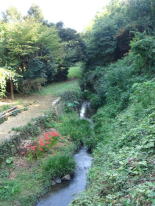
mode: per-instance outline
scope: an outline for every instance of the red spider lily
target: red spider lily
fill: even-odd
[[[40,138],[34,141],[28,145],[24,145],[26,146],[24,148],[27,150],[25,151],[20,155],[30,154],[31,156],[36,158],[43,153],[46,152],[57,143],[58,137],[62,136],[56,131],[50,131],[52,132],[48,132],[44,133],[43,137]]]
[[[30,149],[34,151],[37,149],[37,146],[30,146]]]
[[[52,138],[50,137],[45,134],[44,137],[44,139],[48,141],[49,140]]]
[[[57,137],[61,135],[56,131],[52,131],[51,133],[50,131],[50,135],[53,137]]]
[[[41,146],[45,146],[44,140],[45,139],[41,138],[39,140],[39,145]]]

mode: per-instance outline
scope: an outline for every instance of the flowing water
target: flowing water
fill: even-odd
[[[88,153],[86,149],[87,148],[82,148],[78,153],[74,155],[74,157],[76,164],[75,176],[74,177],[71,181],[67,183],[59,184],[54,187],[53,188],[52,192],[42,199],[37,205],[38,206],[68,206],[76,197],[79,193],[85,190],[87,182],[87,177],[88,169],[90,168],[92,160],[91,156]]]
[[[52,188],[52,192],[50,193],[40,201],[37,205],[38,206],[68,206],[76,197],[79,193],[85,190],[87,183],[87,175],[88,171],[91,166],[92,159],[86,148],[82,148],[78,153],[74,155],[74,157],[76,164],[75,174],[73,179],[69,182],[61,183],[63,184],[58,184]],[[90,104],[88,102],[84,102],[81,109],[80,114],[80,118],[88,121],[91,123],[92,123],[90,119],[86,117],[87,110]]]
[[[84,119],[89,120],[89,118],[87,118],[87,111],[89,108],[90,107],[90,103],[88,102],[84,102],[82,105],[80,113],[80,119]]]

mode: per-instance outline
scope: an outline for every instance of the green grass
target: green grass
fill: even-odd
[[[81,63],[77,63],[79,64],[76,64],[73,66],[69,68],[68,75],[67,75],[69,79],[80,78],[82,74]]]
[[[5,111],[11,108],[11,106],[9,105],[2,105],[4,106],[0,106],[0,113]]]
[[[78,80],[73,80],[71,81],[67,81],[58,83],[54,83],[42,88],[41,91],[37,92],[37,94],[44,96],[44,95],[48,95],[51,94],[49,95],[59,96],[63,93],[67,91],[75,91],[80,89],[79,85]]]

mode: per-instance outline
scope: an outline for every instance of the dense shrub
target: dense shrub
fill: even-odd
[[[64,115],[60,117],[60,120],[58,120],[62,123],[57,123],[53,126],[58,129],[62,135],[67,136],[68,136],[76,143],[77,147],[80,147],[82,143],[89,147],[91,145],[90,141],[94,139],[91,139],[91,138],[93,134],[92,132],[92,128],[90,128],[90,124],[87,120],[83,120],[79,119],[79,117],[77,113],[73,112],[68,112],[70,113],[64,113]],[[87,142],[89,142],[89,145],[87,145]]]
[[[136,66],[137,70],[138,70],[142,73],[151,72],[155,72],[155,40],[154,36],[147,36],[145,33],[143,34],[138,33],[134,40],[131,42],[131,46],[133,54],[136,56]]]
[[[19,91],[25,94],[29,94],[35,91],[39,91],[44,84],[45,86],[46,80],[45,78],[35,78],[37,79],[32,79],[24,80],[22,81],[20,86],[19,87]]]
[[[72,174],[75,168],[75,163],[73,157],[66,155],[62,154],[64,155],[59,154],[61,155],[55,155],[57,156],[50,157],[43,162],[42,165],[43,175],[45,180],[51,180],[59,177],[60,178],[67,174]]]
[[[68,91],[64,92],[61,96],[61,100],[65,111],[72,111],[77,110],[77,112],[80,108],[82,101],[82,92],[81,94],[80,90],[78,91]]]

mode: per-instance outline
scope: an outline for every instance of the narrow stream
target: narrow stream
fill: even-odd
[[[74,155],[74,157],[76,164],[75,174],[73,179],[69,182],[61,183],[63,184],[58,184],[52,188],[52,192],[50,193],[41,200],[37,205],[38,206],[68,206],[76,197],[79,193],[85,190],[87,183],[87,175],[88,171],[91,166],[92,158],[89,153],[88,153],[86,148],[82,148],[78,153]],[[89,104],[88,102],[84,102],[81,109],[80,113],[80,117],[81,119],[85,119],[91,123],[91,121],[90,119],[86,117],[86,113],[89,106]]]
[[[42,199],[37,205],[38,206],[68,206],[70,202],[71,203],[73,199],[75,199],[77,195],[81,192],[85,190],[87,182],[87,177],[88,169],[90,168],[92,159],[85,148],[82,148],[78,153],[74,155],[75,160],[76,164],[75,176],[74,177],[69,183],[59,184],[54,187],[52,192]]]

